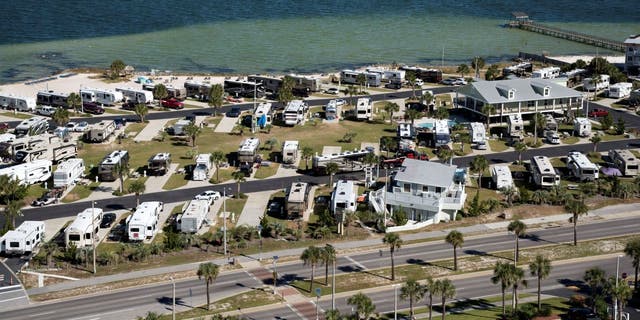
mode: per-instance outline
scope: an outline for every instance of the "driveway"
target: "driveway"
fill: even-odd
[[[248,198],[241,214],[236,223],[236,225],[242,225],[244,224],[250,226],[256,227],[260,224],[260,219],[263,215],[267,207],[270,198],[274,191],[266,191],[262,192],[251,193],[247,194]]]
[[[146,125],[144,129],[139,132],[134,139],[134,141],[152,141],[158,134],[160,130],[163,130],[166,124],[170,119],[161,119],[157,120],[150,120],[148,124]]]
[[[223,116],[223,117],[219,123],[216,127],[214,131],[215,132],[229,133],[233,131],[233,129],[236,125],[239,118],[236,118]]]

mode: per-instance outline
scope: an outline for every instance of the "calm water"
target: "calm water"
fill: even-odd
[[[595,53],[596,48],[531,33],[499,27],[509,19],[511,11],[525,11],[536,20],[565,28],[614,39],[623,39],[630,34],[640,33],[640,8],[628,1],[502,0],[489,1],[466,0],[383,1],[369,0],[332,1],[326,0],[217,1],[187,0],[173,1],[103,0],[69,1],[3,0],[0,6],[0,82],[11,82],[40,77],[68,68],[94,66],[107,67],[112,60],[119,58],[141,70],[151,69],[227,73],[308,72],[326,71],[375,63],[441,64],[443,48],[445,64],[468,62],[472,56],[479,55],[491,61],[515,55],[520,51],[539,53],[545,51],[551,54]]]

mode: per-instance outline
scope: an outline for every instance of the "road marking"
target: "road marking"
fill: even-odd
[[[344,256],[344,258],[345,258],[363,270],[367,270],[367,268],[363,265],[355,260],[348,256]]]
[[[27,299],[27,296],[19,296],[21,297],[17,297],[1,300],[0,299],[0,303],[3,303],[9,301],[20,299]]]
[[[130,308],[126,309],[122,309],[114,311],[97,314],[90,315],[78,317],[69,320],[78,320],[82,319],[91,320],[97,320],[101,318],[98,316],[102,316],[110,314],[119,313],[128,311],[137,310],[137,308]]]
[[[51,311],[49,312],[44,312],[35,314],[27,315],[30,317],[36,317],[49,314],[55,313],[57,311]]]
[[[300,313],[297,309],[290,304],[287,304],[288,307],[296,314],[302,319],[308,319]]]

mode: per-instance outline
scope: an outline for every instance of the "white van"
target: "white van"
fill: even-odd
[[[55,112],[56,110],[57,109],[51,106],[37,106],[36,109],[36,114],[42,115],[45,116],[52,116]]]

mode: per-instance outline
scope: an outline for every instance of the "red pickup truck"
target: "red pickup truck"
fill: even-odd
[[[591,117],[606,117],[609,113],[608,111],[601,109],[596,108],[589,112],[588,116]]]
[[[176,109],[183,109],[184,107],[184,103],[174,98],[170,98],[172,99],[162,100],[161,102],[163,107],[167,108]]]

